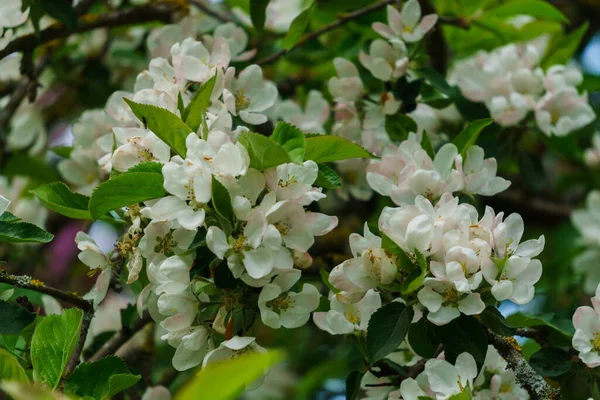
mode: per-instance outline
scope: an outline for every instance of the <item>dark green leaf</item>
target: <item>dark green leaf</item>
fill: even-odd
[[[432,86],[440,92],[452,98],[456,93],[457,89],[449,85],[445,78],[439,73],[431,68],[427,67],[425,68],[420,68],[418,71]]]
[[[72,7],[70,0],[36,0],[42,2],[44,9],[48,15],[59,21],[63,23],[72,31],[77,25],[77,17]]]
[[[137,103],[125,98],[124,101],[129,105],[133,112],[140,121],[158,137],[171,147],[176,153],[185,158],[187,150],[186,145],[186,138],[192,131],[179,117],[168,110],[153,105]]]
[[[63,182],[55,182],[36,188],[32,192],[40,201],[50,209],[62,215],[75,219],[93,219],[88,211],[89,197],[73,192]]]
[[[269,3],[269,0],[250,0],[250,13],[252,24],[260,33],[263,29],[265,24],[266,18],[266,8]]]
[[[234,214],[231,201],[231,197],[228,191],[223,184],[216,179],[215,176],[212,176],[212,203],[215,210],[220,216],[224,218],[228,221],[232,221],[234,217]]]
[[[520,176],[530,191],[537,192],[543,189],[548,184],[542,163],[540,158],[529,153],[522,149],[518,149],[517,152]]]
[[[464,352],[470,353],[477,362],[483,364],[488,349],[487,336],[485,332],[479,323],[473,316],[462,315],[444,326],[434,326],[434,332],[436,336],[444,346],[445,349],[459,355]]]
[[[561,347],[564,346],[570,346],[574,332],[574,328],[570,319],[560,318],[551,313],[544,314],[539,316],[535,316],[530,314],[520,313],[510,315],[507,319],[508,323],[518,328],[524,328],[535,327],[548,333],[548,339],[553,345]]]
[[[304,10],[293,20],[287,33],[282,42],[282,47],[286,50],[291,50],[295,45],[301,37],[305,31],[308,25],[314,9],[315,7],[315,3],[312,3],[309,7]]]
[[[435,152],[432,145],[428,135],[426,131],[423,131],[422,135],[423,135],[421,142],[421,146],[427,153],[432,160],[435,156]]]
[[[7,211],[3,212],[5,213],[0,214],[0,222],[17,222],[21,220],[22,219],[18,217]]]
[[[411,347],[415,352],[418,355],[425,358],[433,358],[439,346],[440,342],[433,332],[432,324],[425,318],[421,318],[419,321],[410,325],[407,339]]]
[[[21,331],[23,329],[29,325],[35,320],[36,314],[31,313],[19,305],[9,303],[3,300],[0,300],[0,334],[14,335],[18,335]]]
[[[557,348],[543,348],[532,355],[529,361],[529,363],[534,370],[540,375],[548,377],[556,377],[565,374],[570,370],[572,363],[569,353],[564,350]]]
[[[196,92],[194,96],[182,114],[182,118],[185,122],[192,130],[193,132],[197,132],[200,126],[205,119],[205,115],[206,111],[210,105],[212,94],[216,80],[216,75],[215,75],[204,83]]]
[[[403,304],[396,302],[392,302],[380,308],[372,315],[368,325],[367,334],[367,348],[371,362],[377,361],[383,358],[397,349],[400,344],[404,341],[414,314],[412,307],[407,307]]]
[[[34,243],[49,243],[54,237],[54,235],[30,223],[22,222],[0,222],[0,242],[23,243],[31,242]]]
[[[270,137],[270,139],[281,145],[288,153],[292,162],[297,163],[301,163],[304,161],[305,149],[305,137],[301,130],[295,126],[286,122],[280,121],[275,128],[274,132]]]
[[[318,163],[324,163],[355,158],[372,158],[373,155],[360,146],[348,140],[338,136],[322,135],[317,136],[311,136],[306,138],[306,144],[305,159],[314,161]]]
[[[492,331],[497,334],[504,336],[513,336],[515,333],[515,329],[502,315],[498,310],[498,309],[492,306],[489,306],[479,315],[481,322],[485,325]]]
[[[269,138],[256,133],[248,132],[244,132],[239,137],[238,142],[242,144],[247,150],[250,158],[250,167],[261,171],[278,165],[291,162],[290,157],[284,147]]]
[[[407,115],[401,113],[397,113],[393,115],[386,115],[385,120],[385,129],[392,142],[396,143],[400,143],[408,138],[409,133],[416,133],[418,129],[416,122],[412,118]]]
[[[361,381],[364,373],[354,370],[348,376],[346,380],[346,400],[355,400],[359,399],[360,392],[361,386]]]
[[[476,143],[477,139],[481,133],[485,128],[493,123],[493,119],[488,118],[474,121],[468,124],[454,139],[452,143],[456,146],[460,154],[464,157],[468,148]]]
[[[313,184],[313,186],[320,187],[327,189],[336,189],[340,188],[341,183],[340,178],[336,171],[330,167],[325,164],[318,164],[318,173],[317,178]]]
[[[108,399],[120,392],[135,384],[139,380],[141,376],[131,374],[125,362],[117,356],[111,355],[92,363],[84,363],[78,366],[68,380],[65,386],[65,392],[82,397],[90,397],[99,400]]]
[[[92,195],[89,205],[91,216],[96,219],[111,211],[144,201],[159,198],[168,194],[163,186],[163,177],[161,174],[146,172],[134,172],[119,175],[103,183],[96,188]]]

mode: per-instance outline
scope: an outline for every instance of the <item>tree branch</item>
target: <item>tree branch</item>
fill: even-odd
[[[114,334],[112,338],[107,341],[100,349],[87,360],[87,362],[94,362],[108,355],[113,354],[124,344],[139,331],[143,329],[147,324],[153,322],[150,316],[146,313],[142,318],[136,321],[131,329],[123,326],[122,330]]]
[[[80,33],[90,31],[98,28],[117,27],[155,21],[170,23],[174,13],[181,10],[181,3],[165,0],[161,2],[152,3],[119,11],[96,15],[87,15],[80,17],[74,30],[68,29],[64,24],[58,23],[52,25],[40,32],[39,37],[33,33],[19,37],[12,41],[2,50],[0,50],[0,59],[15,52],[32,52],[36,47],[54,40],[68,37],[74,33]]]
[[[524,358],[516,341],[514,338],[503,337],[499,336],[488,330],[490,343],[497,349],[500,354],[506,361],[508,365],[515,373],[516,379],[529,394],[533,400],[538,400],[561,399],[560,390],[550,387],[543,377],[536,373]]]
[[[206,14],[222,22],[233,22],[233,19],[229,18],[228,16],[224,15],[208,6],[201,0],[190,0],[190,3],[199,9]]]
[[[42,282],[25,275],[20,276],[14,275],[10,275],[4,271],[0,271],[0,283],[6,283],[21,288],[30,290],[49,295],[57,299],[71,304],[81,309],[87,313],[93,313],[93,304],[72,292],[67,292],[51,287],[47,286]]]
[[[317,30],[304,35],[296,44],[294,48],[298,47],[309,41],[316,39],[321,35],[340,27],[353,20],[361,16],[380,9],[389,4],[391,4],[396,0],[385,0],[364,8],[342,15],[338,20]],[[283,49],[256,62],[256,64],[261,65],[267,64],[275,61],[284,55],[288,53],[288,50]]]
[[[75,349],[65,368],[63,375],[69,377],[78,365],[79,365],[81,356],[88,334],[91,321],[93,319],[94,313],[92,312],[85,312],[83,318],[80,331],[80,335],[79,340]]]

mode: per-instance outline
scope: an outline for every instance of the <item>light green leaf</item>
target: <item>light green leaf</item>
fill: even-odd
[[[409,273],[415,269],[415,267],[413,263],[401,247],[384,233],[380,231],[380,235],[382,239],[382,248],[386,251],[392,255],[396,256],[400,264],[399,267],[402,270]]]
[[[238,141],[240,143],[247,149],[250,160],[250,167],[261,171],[278,165],[291,162],[290,157],[284,147],[269,138],[253,132],[244,132],[239,136]]]
[[[317,178],[313,184],[313,186],[320,187],[327,189],[338,189],[341,185],[339,176],[335,170],[325,164],[318,164],[318,173]]]
[[[73,147],[69,146],[55,146],[57,147],[52,147],[48,149],[61,157],[65,158],[69,158],[72,151],[73,151]]]
[[[168,110],[153,105],[137,103],[127,99],[124,99],[139,120],[158,137],[171,147],[176,153],[185,158],[187,150],[186,145],[186,139],[189,133],[192,133],[192,129],[185,124],[179,117]]]
[[[309,7],[304,10],[293,20],[287,33],[282,42],[282,47],[286,50],[290,50],[294,47],[305,31],[307,27],[315,7],[314,1]]]
[[[306,138],[306,142],[305,159],[314,161],[318,163],[324,163],[349,159],[356,158],[373,158],[373,155],[359,145],[339,136],[321,135],[316,136],[311,136]]]
[[[21,381],[28,382],[29,380],[27,375],[24,369],[14,357],[7,351],[1,348],[0,349],[0,381]]]
[[[92,195],[89,205],[90,211],[92,218],[97,219],[110,211],[124,207],[144,201],[163,197],[168,194],[163,186],[164,177],[160,174],[148,172],[134,172],[132,173],[125,173],[115,177],[103,183],[96,188]]]
[[[396,302],[392,302],[378,309],[370,318],[367,331],[367,347],[371,363],[380,360],[397,349],[400,344],[404,341],[414,314],[412,307],[408,307],[403,304]]]
[[[182,118],[193,132],[197,132],[205,118],[205,114],[211,102],[210,98],[214,88],[216,80],[216,75],[214,75],[197,90],[194,96],[182,114]]]
[[[54,235],[30,223],[22,222],[2,222],[0,224],[0,242],[23,243],[49,243],[54,237]]]
[[[250,0],[250,13],[252,24],[260,33],[263,29],[265,24],[266,18],[266,8],[269,3],[269,0]]]
[[[34,370],[34,380],[44,383],[52,388],[56,388],[61,378],[63,371],[69,360],[79,340],[81,323],[83,318],[83,312],[77,308],[65,309],[61,315],[53,315],[45,317],[38,323],[32,338],[31,347],[31,359]]]
[[[490,16],[507,18],[519,15],[529,15],[537,19],[565,23],[569,23],[569,21],[562,12],[546,1],[540,0],[516,0],[503,3],[496,7],[485,11],[486,16]]]
[[[18,335],[23,329],[29,325],[35,320],[36,314],[31,313],[24,308],[17,304],[13,304],[3,300],[0,300],[0,334]]]
[[[65,389],[66,393],[84,397],[91,397],[97,400],[109,399],[118,393],[134,385],[142,376],[131,374],[125,362],[117,356],[111,355],[92,363],[87,363],[80,364],[66,382]]]
[[[218,363],[210,364],[203,369],[182,388],[175,396],[175,400],[200,399],[223,400],[229,400],[234,398],[242,392],[246,386],[250,384],[263,375],[266,369],[284,359],[282,351],[270,351],[266,353],[251,353],[232,359]]]
[[[162,174],[162,170],[163,164],[159,162],[145,162],[136,165],[127,170],[126,173],[141,172],[149,172],[158,174]]]
[[[224,218],[228,221],[232,221],[234,217],[234,214],[231,201],[231,197],[226,187],[213,176],[212,177],[212,203],[215,210],[220,216]]]
[[[277,125],[273,133],[270,137],[270,139],[281,145],[288,153],[292,162],[301,163],[304,161],[305,149],[305,137],[301,130],[295,126],[286,122],[281,121]]]
[[[561,37],[553,42],[550,47],[541,63],[542,67],[546,69],[554,65],[561,64],[567,64],[576,52],[582,39],[583,39],[589,27],[589,22],[587,21],[577,29],[565,36]]]
[[[15,291],[15,290],[13,287],[12,289],[4,290],[0,292],[0,300],[4,301],[8,301],[14,295]]]
[[[76,400],[66,396],[61,393],[39,385],[33,385],[27,382],[17,381],[1,381],[0,388],[8,394],[15,400],[74,400]]]
[[[485,128],[493,123],[493,119],[489,118],[484,119],[476,120],[467,125],[454,139],[452,143],[456,146],[460,154],[464,157],[468,148],[475,144],[480,134]]]
[[[88,209],[89,197],[73,192],[63,182],[55,182],[36,188],[32,192],[40,201],[50,209],[62,215],[75,219],[92,219]]]

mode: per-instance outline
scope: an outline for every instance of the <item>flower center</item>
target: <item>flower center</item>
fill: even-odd
[[[154,253],[162,253],[169,257],[174,255],[173,249],[177,246],[177,242],[174,240],[173,235],[174,230],[172,229],[166,233],[164,237],[157,237],[156,240],[157,243],[154,249]]]
[[[243,89],[238,89],[235,94],[235,104],[236,110],[243,110],[247,108],[251,105],[251,101],[249,97],[245,96],[244,91]]]
[[[288,174],[287,177],[288,178],[284,181],[281,177],[278,182],[278,186],[282,187],[283,188],[293,184],[299,183],[298,182],[294,176]]]
[[[591,341],[594,351],[599,352],[600,352],[600,332],[596,332],[595,334],[594,332],[594,337]]]
[[[285,311],[289,308],[294,308],[294,301],[285,293],[280,295],[276,298],[266,303],[266,306],[270,308],[275,312],[279,314],[281,311]]]
[[[241,235],[231,243],[231,247],[234,252],[241,252],[248,248],[247,241],[247,237],[243,235]]]

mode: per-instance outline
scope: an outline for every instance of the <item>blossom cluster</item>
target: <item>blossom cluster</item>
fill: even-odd
[[[586,306],[582,306],[577,309],[574,314],[572,320],[575,331],[572,341],[573,348],[579,352],[579,358],[590,368],[594,368],[600,366],[600,285],[598,285],[595,292],[595,296],[591,298],[592,307]]]
[[[600,257],[600,241],[598,233],[600,229],[600,192],[595,190],[588,193],[586,200],[584,209],[578,209],[572,212],[571,217],[571,221],[582,237],[579,240],[581,245],[584,246],[584,251],[574,257],[572,262],[574,270],[578,273],[584,276],[583,289],[588,294],[593,294],[597,286],[600,282],[600,273],[597,267],[597,261]]]
[[[586,93],[578,93],[577,86],[583,82],[583,75],[576,67],[560,65],[551,66],[544,72],[539,65],[547,44],[543,39],[520,44],[510,44],[496,49],[490,52],[481,51],[471,57],[457,62],[449,76],[449,82],[456,84],[467,99],[476,102],[483,102],[496,122],[502,126],[516,126],[526,119],[529,114],[533,111],[537,127],[546,135],[564,136],[591,123],[595,118],[595,114],[588,102]]]

